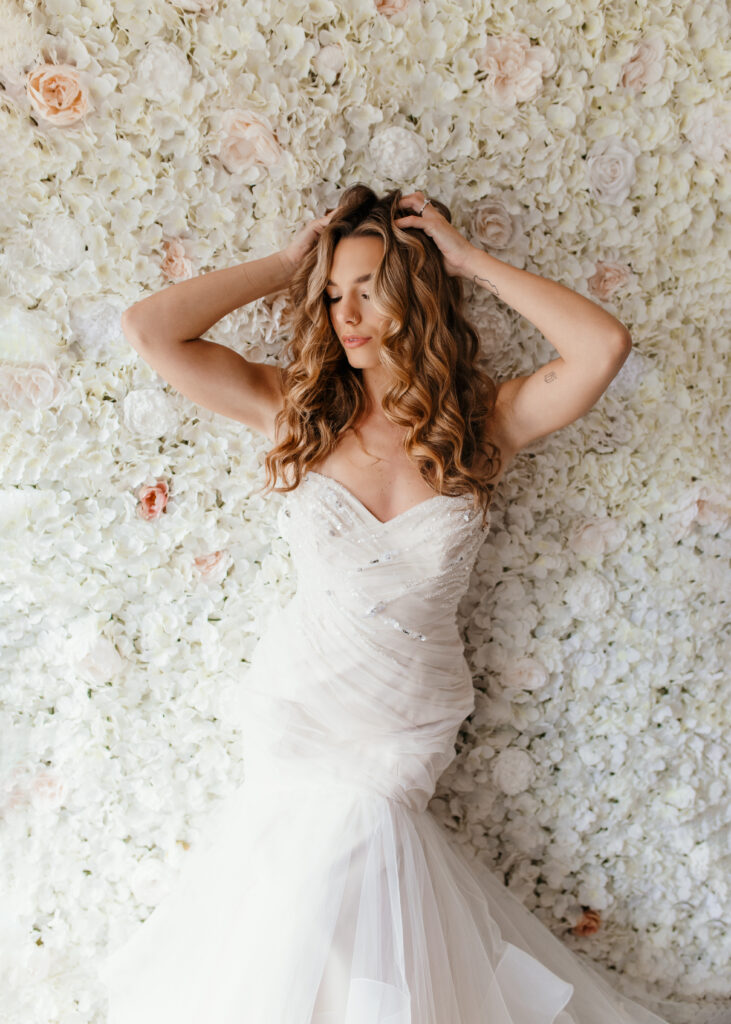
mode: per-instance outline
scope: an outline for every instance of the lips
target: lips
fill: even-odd
[[[365,344],[371,337],[355,337],[347,337],[343,338],[343,344],[349,347],[356,347],[360,345]]]

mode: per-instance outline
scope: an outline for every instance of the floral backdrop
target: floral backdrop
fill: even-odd
[[[230,711],[267,618],[296,587],[290,555],[276,525],[281,495],[261,496],[266,437],[191,403],[148,368],[120,332],[120,312],[152,290],[282,248],[300,224],[333,206],[341,189],[360,179],[380,191],[421,189],[447,203],[466,238],[500,258],[589,295],[630,328],[634,348],[618,376],[588,416],[519,453],[503,480],[460,618],[478,700],[431,806],[468,856],[482,860],[571,948],[670,1021],[731,1021],[731,841],[728,656],[729,513],[727,356],[729,272],[729,15],[722,0],[564,3],[560,0],[356,0],[342,4],[288,0],[5,0],[0,17],[2,224],[0,319],[2,618],[0,793],[0,1017],[9,1024],[103,1024],[106,1011],[93,966],[159,903],[218,802],[244,779],[245,755]],[[532,325],[485,290],[466,285],[471,313],[495,379],[530,372],[556,352]],[[281,294],[236,310],[207,334],[255,360],[278,361],[282,349]]]

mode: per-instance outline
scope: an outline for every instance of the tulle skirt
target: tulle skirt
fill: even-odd
[[[430,811],[419,811],[348,782],[311,775],[303,765],[265,762],[246,771],[246,782],[219,805],[164,900],[99,969],[109,997],[109,1024],[367,1024],[664,1024],[661,1018],[619,993],[555,937],[484,864],[468,861]]]

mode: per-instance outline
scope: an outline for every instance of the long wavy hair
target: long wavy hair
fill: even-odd
[[[383,240],[384,254],[368,290],[379,312],[389,317],[378,354],[392,381],[382,399],[382,409],[387,420],[406,429],[402,447],[434,491],[448,495],[473,493],[476,508],[482,507],[484,525],[495,485],[490,482],[502,462],[498,448],[488,437],[488,423],[495,406],[496,384],[478,364],[480,345],[478,333],[463,313],[462,279],[448,275],[440,249],[424,232],[396,227],[394,220],[413,212],[400,206],[403,193],[398,188],[380,199],[368,186],[358,183],[345,190],[332,217],[296,270],[287,291],[283,320],[290,333],[282,372],[283,404],[275,418],[277,444],[265,455],[266,491],[287,492],[297,487],[307,467],[320,462],[335,449],[344,432],[355,428],[370,404],[360,368],[352,367],[331,322],[326,288],[337,243],[344,237],[374,236]],[[431,204],[451,222],[450,209],[434,198]]]

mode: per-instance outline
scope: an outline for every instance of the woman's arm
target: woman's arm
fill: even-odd
[[[277,252],[266,257],[204,274],[166,287],[134,304],[122,314],[122,325],[125,335],[156,346],[173,344],[198,338],[224,317],[240,307],[268,294],[284,289],[291,279],[293,268],[285,252]]]
[[[530,375],[510,379],[499,386],[495,417],[496,427],[506,447],[515,451],[585,415],[599,399],[626,359],[631,348],[631,337],[626,327],[599,305],[558,283],[512,266],[471,245],[463,265],[462,276],[486,288],[534,324],[559,353],[560,357],[546,364]]]

